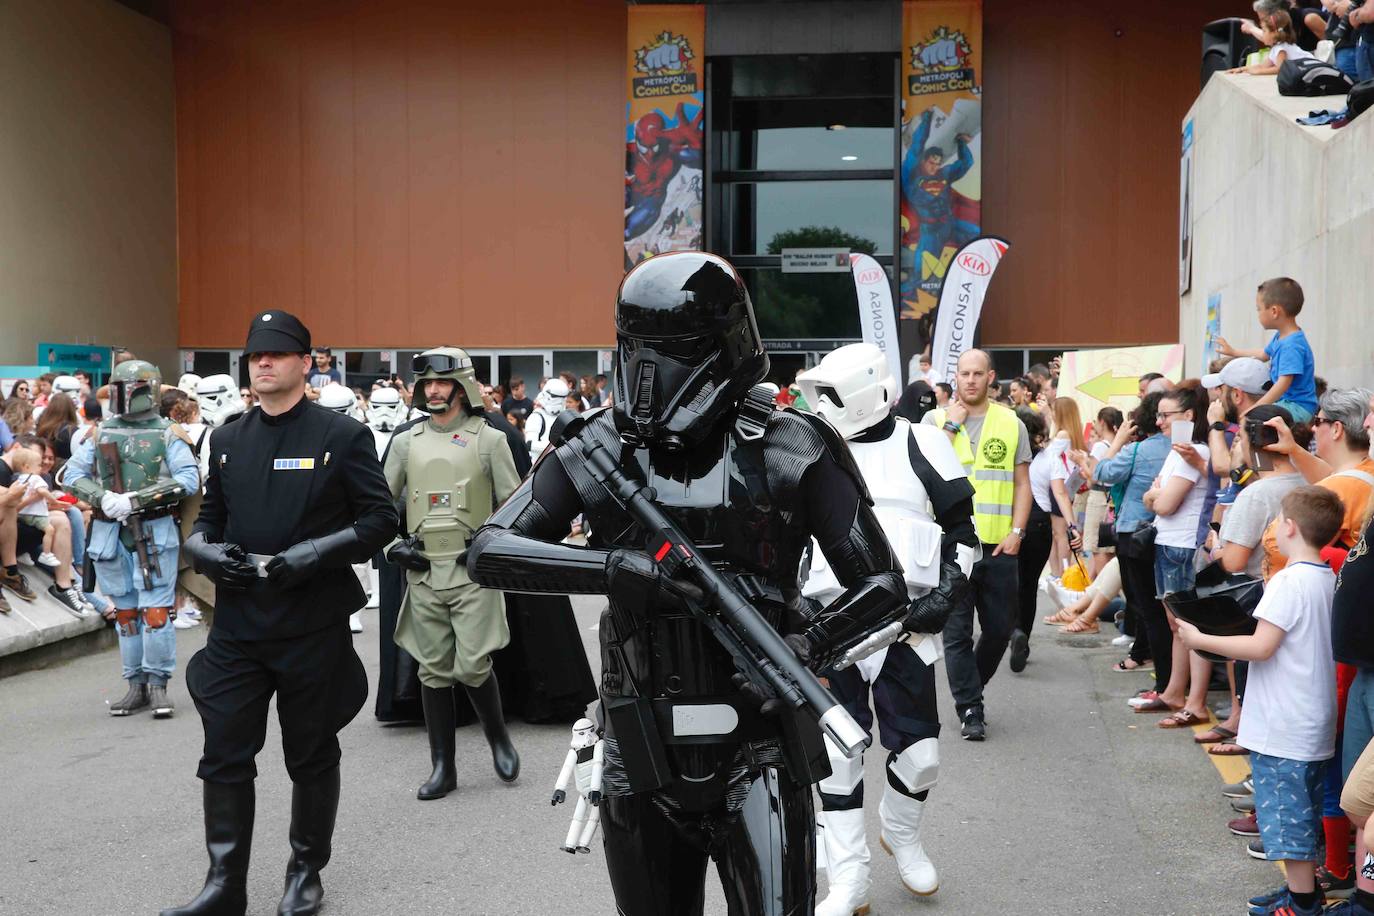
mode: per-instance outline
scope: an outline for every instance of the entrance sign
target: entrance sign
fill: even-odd
[[[960,355],[972,347],[987,289],[998,264],[1009,248],[1009,242],[998,237],[986,236],[967,243],[954,254],[942,282],[934,336],[931,347],[932,370],[941,381],[953,383]]]
[[[884,352],[893,377],[900,388],[904,385],[896,327],[896,315],[893,305],[890,281],[887,272],[868,254],[854,254],[849,257],[856,290],[863,341],[875,345]]]

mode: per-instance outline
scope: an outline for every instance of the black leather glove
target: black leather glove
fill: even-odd
[[[927,634],[938,633],[942,631],[952,613],[968,599],[971,586],[958,565],[951,562],[944,562],[941,567],[940,580],[935,589],[911,602],[909,613],[905,622],[905,628],[908,632]]]
[[[418,536],[413,535],[396,543],[386,554],[387,559],[405,569],[418,572],[424,572],[430,570],[430,562],[420,553]]]
[[[773,715],[784,711],[786,707],[783,701],[762,689],[742,673],[737,673],[732,676],[732,681],[740,692],[757,706],[763,715]],[[788,634],[783,637],[784,642],[804,664],[810,665],[812,658],[812,647],[809,639],[801,634]]]
[[[266,568],[269,582],[278,588],[288,588],[300,585],[315,576],[321,569],[346,566],[355,561],[354,555],[359,549],[360,543],[356,530],[350,526],[334,533],[300,542],[279,553],[268,561]],[[355,560],[361,563],[365,556]]]
[[[586,797],[589,803],[594,807],[598,806],[602,797],[602,793],[595,790],[590,790]]]
[[[556,806],[566,800],[566,794],[564,790],[560,789],[556,789],[553,793],[551,802],[551,806]]]
[[[693,583],[665,575],[659,565],[643,551],[621,548],[612,550],[608,555],[605,564],[609,593],[615,597],[617,602],[633,607],[649,609],[667,594],[681,600],[700,602],[706,595]]]
[[[220,588],[230,591],[244,591],[259,580],[257,569],[248,559],[242,547],[231,543],[209,542],[202,532],[195,532],[183,543],[183,548],[191,562],[193,569],[211,579]]]

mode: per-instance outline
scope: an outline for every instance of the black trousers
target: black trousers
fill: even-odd
[[[1053,548],[1053,532],[1051,516],[1032,501],[1031,511],[1017,558],[1018,564],[1018,628],[1029,637],[1033,631],[1037,608],[1039,577],[1047,562]]]
[[[186,668],[186,684],[203,722],[204,746],[197,776],[210,782],[233,783],[253,780],[257,774],[255,757],[265,744],[269,701],[275,692],[286,767],[293,782],[309,782],[339,764],[341,754],[337,733],[355,717],[367,699],[367,678],[361,661],[354,650],[346,619],[341,618],[336,625],[294,638],[247,641],[221,635],[212,627],[206,647],[193,656]]]
[[[983,543],[983,558],[974,566],[970,578],[973,599],[954,611],[944,628],[945,662],[950,689],[960,718],[969,707],[983,704],[983,689],[998,669],[1014,626],[1019,619],[1017,587],[1018,559],[1012,555],[992,555],[998,545]],[[981,633],[975,646],[973,635],[975,609]]]
[[[1171,655],[1173,635],[1168,623],[1164,606],[1156,596],[1154,570],[1154,552],[1152,547],[1138,555],[1128,557],[1118,552],[1124,594],[1128,604],[1135,614],[1137,623],[1135,637],[1130,657],[1139,663],[1152,658],[1155,668],[1155,690],[1162,691],[1167,687],[1171,671]]]

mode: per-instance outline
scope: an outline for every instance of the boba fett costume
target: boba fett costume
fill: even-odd
[[[174,708],[165,688],[175,668],[176,644],[173,616],[179,542],[173,508],[179,501],[199,490],[199,468],[191,449],[171,432],[169,422],[157,415],[162,381],[157,367],[138,359],[116,365],[110,381],[112,416],[101,425],[97,441],[83,441],[76,449],[64,470],[63,489],[98,509],[87,549],[94,562],[101,591],[114,603],[124,679],[129,683],[126,695],[109,706],[110,715],[126,716],[150,707],[158,718],[170,717]],[[118,487],[115,470],[101,453],[104,445],[115,445],[119,456]]]
[[[411,536],[393,546],[387,557],[405,569],[408,589],[396,626],[395,642],[417,660],[434,772],[416,793],[421,800],[439,798],[456,788],[454,684],[463,684],[482,723],[498,777],[511,782],[518,776],[519,760],[506,731],[498,686],[492,670],[491,653],[505,646],[510,638],[502,593],[476,585],[459,559],[476,531],[520,483],[505,435],[487,423],[470,358],[459,348],[440,347],[414,357],[416,405],[432,414],[396,430],[383,467],[392,495],[405,503],[405,525]],[[454,382],[446,399],[427,395],[425,383],[431,379]],[[465,402],[452,420],[441,423],[461,395]]]

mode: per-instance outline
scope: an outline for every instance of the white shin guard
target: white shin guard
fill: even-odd
[[[870,886],[870,855],[866,840],[863,808],[849,810],[823,812],[825,827],[823,831],[829,886],[827,897],[817,905],[814,912],[818,916],[859,916],[868,912],[868,893]]]
[[[881,841],[883,847],[896,861],[903,884],[911,893],[921,896],[928,896],[937,892],[939,884],[936,869],[923,850],[920,837],[920,827],[925,803],[898,792],[886,785],[880,805],[880,817],[882,826]]]

